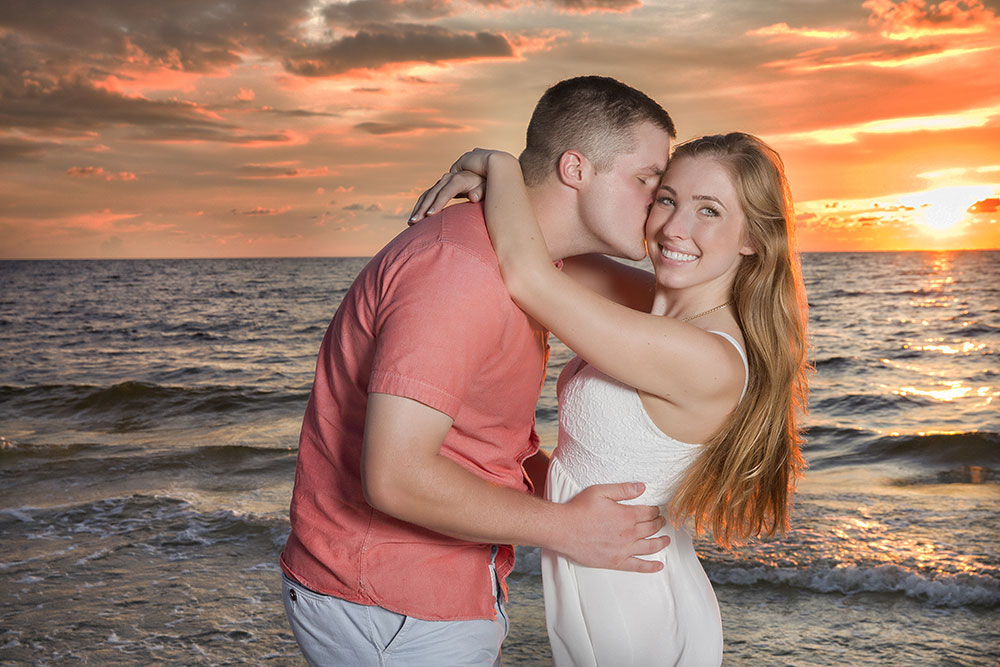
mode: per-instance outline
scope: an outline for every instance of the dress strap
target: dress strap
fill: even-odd
[[[725,332],[714,330],[706,330],[710,333],[716,334],[728,340],[737,350],[743,362],[745,373],[744,385],[740,399],[741,401],[746,392],[749,379],[749,369],[746,354],[735,338]]]

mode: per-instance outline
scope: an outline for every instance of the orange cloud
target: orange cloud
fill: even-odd
[[[1000,49],[1000,22],[991,10],[985,8],[980,0],[947,0],[929,4],[921,0],[867,0],[862,6],[870,10],[869,23],[877,32],[867,34],[846,30],[834,30],[789,27],[787,23],[778,23],[746,32],[749,36],[766,37],[772,42],[782,39],[803,38],[822,39],[834,44],[830,48],[807,51],[785,59],[776,59],[764,64],[771,68],[807,72],[858,67],[898,68],[930,65],[940,61],[953,60]]]
[[[786,23],[782,22],[746,32],[747,35],[777,38],[784,38],[788,37],[827,40],[841,40],[853,38],[857,36],[852,30],[828,30],[809,28],[792,28]]]
[[[134,173],[126,171],[115,173],[107,172],[101,167],[88,166],[86,167],[72,167],[65,172],[72,177],[98,177],[108,181],[135,181],[137,178]]]
[[[792,59],[772,61],[764,65],[772,68],[787,69],[808,72],[857,67],[867,67],[890,68],[927,65],[940,61],[962,57],[977,53],[996,50],[1000,47],[990,46],[963,48],[955,48],[939,50],[937,46],[932,46],[920,52],[899,54],[871,51],[841,56],[824,56],[823,52],[817,51],[801,54]]]
[[[864,134],[889,134],[938,131],[983,127],[1000,118],[1000,106],[980,109],[971,109],[957,113],[926,116],[891,118],[869,121],[850,125],[820,129],[774,136],[774,140],[782,142],[804,141],[825,144],[839,144],[856,142]]]
[[[121,224],[139,218],[139,213],[123,213],[115,212],[108,208],[97,211],[87,212],[38,221],[31,221],[30,226],[35,228],[44,227],[46,235],[55,234],[71,234],[83,231],[88,232],[102,232],[125,231],[133,230],[139,227],[139,223]]]
[[[1000,165],[987,165],[979,167],[956,167],[917,174],[920,178],[924,178],[930,180],[959,178],[976,175],[997,173],[1000,172]]]
[[[995,221],[978,218],[974,214],[995,212],[1000,206],[1000,200],[995,196],[977,199],[984,193],[997,192],[996,186],[963,186],[882,196],[877,199],[808,201],[796,203],[796,223],[800,247],[804,250],[835,250],[848,248],[870,250],[909,250],[925,248],[952,249],[986,249],[999,247],[1000,239]]]
[[[880,28],[883,36],[893,40],[906,40],[932,36],[981,34],[996,28],[997,16],[979,0],[945,0],[929,4],[923,0],[867,0],[861,5],[872,12],[868,23]]]
[[[1000,211],[1000,198],[993,197],[978,201],[968,208],[968,213],[995,213]]]
[[[543,52],[551,51],[558,40],[567,38],[571,34],[567,31],[563,30],[549,29],[536,34],[504,34],[510,44],[511,44],[515,54],[519,57],[523,57],[529,54]]]
[[[250,179],[274,179],[315,177],[326,176],[330,174],[330,169],[326,166],[309,169],[289,166],[286,162],[277,164],[248,164],[240,168],[240,177]]]

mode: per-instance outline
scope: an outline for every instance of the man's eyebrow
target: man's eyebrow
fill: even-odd
[[[648,172],[657,175],[661,175],[665,172],[665,167],[656,164],[652,164],[645,167],[639,170],[643,172]]]

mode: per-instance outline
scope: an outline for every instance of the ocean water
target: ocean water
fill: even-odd
[[[327,323],[364,259],[251,259],[243,260],[0,262],[0,595],[0,664],[302,664],[281,607],[277,558],[285,539],[299,423],[310,389],[316,352]],[[727,552],[700,538],[699,551],[722,606],[726,665],[978,665],[1000,663],[1000,380],[1000,252],[806,254],[803,258],[815,361],[805,454],[810,467],[799,488],[790,533]],[[504,648],[505,665],[548,665],[537,549],[522,549],[510,584],[512,629]],[[554,339],[549,374],[537,414],[543,442],[552,448],[556,431],[555,377],[572,354]]]

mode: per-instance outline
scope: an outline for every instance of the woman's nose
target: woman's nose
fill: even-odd
[[[682,211],[674,209],[668,217],[664,225],[663,230],[664,235],[669,238],[686,238],[690,231],[688,221]]]

